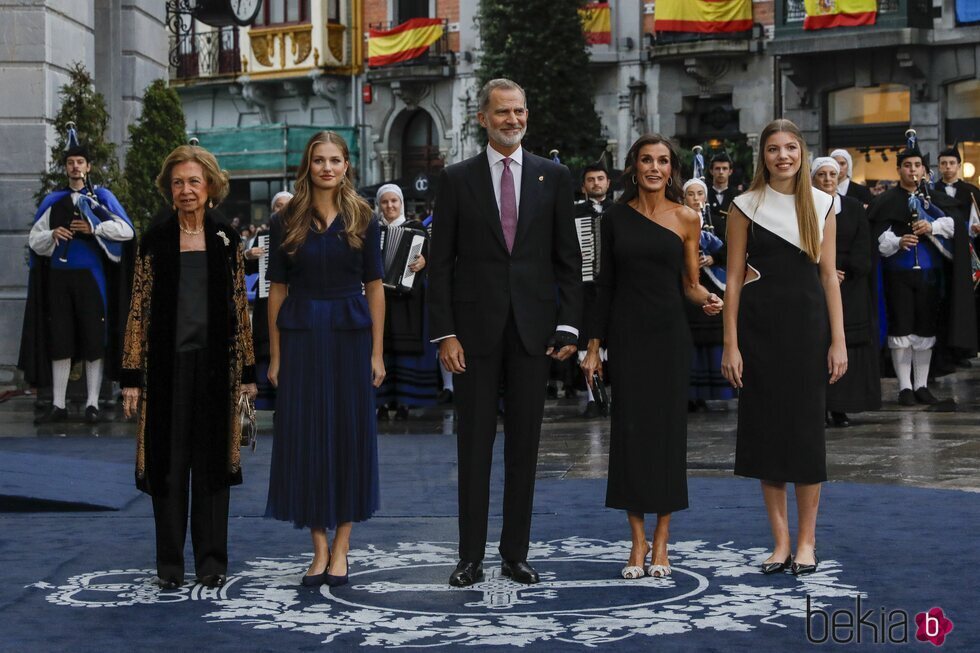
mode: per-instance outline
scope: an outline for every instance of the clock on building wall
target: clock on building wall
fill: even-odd
[[[193,13],[195,19],[215,27],[234,25],[244,26],[251,25],[255,19],[262,4],[262,0],[197,0]]]

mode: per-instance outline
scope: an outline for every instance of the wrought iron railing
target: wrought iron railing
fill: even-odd
[[[805,4],[804,0],[783,0],[784,6],[784,22],[788,24],[791,23],[803,23],[805,16]],[[901,0],[878,0],[878,14],[894,13],[900,11],[901,7]]]
[[[442,24],[443,30],[442,35],[437,41],[433,43],[425,53],[418,57],[402,62],[387,65],[384,67],[397,66],[407,66],[428,63],[438,64],[447,63],[452,63],[454,54],[450,47],[449,40],[449,23],[448,19],[442,19]],[[388,22],[369,23],[369,29],[374,30],[389,30],[403,23]]]
[[[241,59],[238,40],[238,32],[236,28],[225,28],[199,32],[184,33],[177,36],[175,45],[176,59],[172,75],[178,79],[219,76],[241,72]]]

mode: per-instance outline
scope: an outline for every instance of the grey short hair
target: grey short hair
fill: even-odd
[[[509,79],[503,78],[496,78],[485,83],[481,89],[478,96],[478,111],[485,114],[489,106],[490,96],[493,91],[498,89],[513,90],[519,91],[524,98],[525,108],[527,103],[526,94],[523,88],[515,82]]]

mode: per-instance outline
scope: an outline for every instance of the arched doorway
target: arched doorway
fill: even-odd
[[[429,113],[421,108],[406,112],[404,127],[402,131],[401,156],[401,166],[402,178],[407,182],[413,180],[420,174],[424,174],[431,178],[444,166],[439,152],[437,128]]]

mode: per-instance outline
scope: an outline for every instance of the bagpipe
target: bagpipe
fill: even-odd
[[[701,256],[717,253],[725,244],[715,233],[710,207],[704,202],[700,202],[701,232],[699,240],[699,250]],[[726,287],[727,275],[725,267],[715,264],[715,265],[703,267],[704,272],[715,286],[724,293]],[[694,154],[693,165],[693,178],[705,181],[704,173],[705,165],[702,146],[698,145],[692,148]]]

